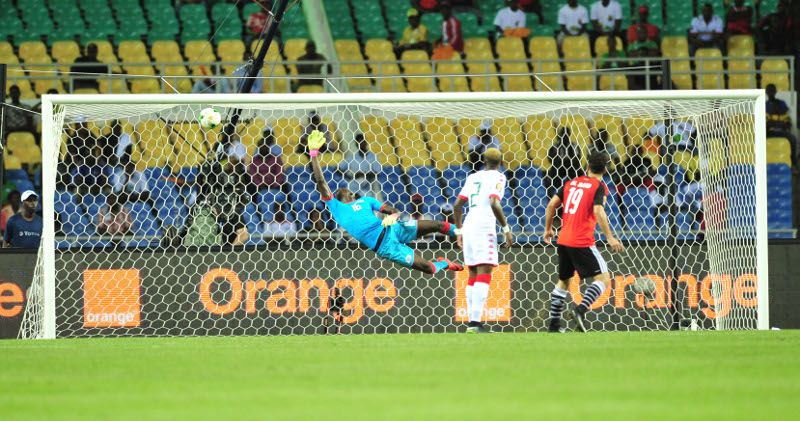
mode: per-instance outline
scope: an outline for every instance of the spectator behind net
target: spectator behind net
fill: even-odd
[[[660,53],[658,44],[648,38],[645,26],[639,26],[637,32],[637,38],[634,42],[629,44],[627,55],[631,58],[652,58],[659,57]],[[628,75],[629,88],[632,90],[643,90],[648,88],[646,80],[647,74]],[[657,89],[659,86],[656,72],[650,71],[650,84],[649,89]],[[634,66],[651,66],[655,63],[651,61],[638,61],[631,64]]]
[[[649,7],[646,5],[641,5],[638,9],[638,22],[630,26],[627,31],[627,39],[628,43],[632,43],[636,41],[638,37],[637,33],[640,27],[644,27],[647,32],[647,39],[659,43],[660,41],[660,29],[655,25],[649,23]]]
[[[586,26],[589,22],[589,15],[587,9],[582,5],[578,4],[578,0],[569,0],[559,9],[557,22],[560,26],[560,31],[558,35],[559,46],[563,41],[564,37],[569,36],[577,36],[586,33]]]
[[[21,196],[20,192],[16,190],[11,190],[8,194],[6,199],[6,203],[0,211],[0,234],[4,233],[6,228],[7,222],[12,216],[18,213],[22,205]]]
[[[554,196],[561,188],[565,180],[570,180],[575,178],[581,173],[581,152],[579,148],[570,141],[571,131],[568,127],[558,127],[557,136],[554,143],[548,151],[548,158],[551,162],[551,166],[547,173],[545,180],[545,186],[550,197]]]
[[[295,224],[287,219],[287,213],[285,210],[287,203],[274,203],[274,213],[272,221],[264,223],[263,232],[266,235],[270,235],[277,238],[290,237],[294,237],[297,232]]]
[[[323,245],[334,245],[335,241],[331,237],[331,230],[327,227],[323,218],[323,211],[317,208],[313,208],[308,215],[308,220],[301,230],[300,233],[303,240],[302,244],[304,248],[313,247]]]
[[[262,138],[258,145],[257,149],[248,168],[251,181],[249,188],[250,193],[254,195],[257,191],[272,190],[279,190],[286,194],[290,191],[289,185],[285,181],[285,176],[283,169],[282,149],[276,142],[272,127],[266,126],[262,132]]]
[[[4,128],[3,132],[6,137],[12,132],[25,132],[34,133],[34,130],[32,114],[28,107],[20,102],[21,92],[17,85],[13,85],[9,88],[10,106],[2,106],[4,117]]]
[[[599,61],[599,67],[603,69],[616,69],[627,66],[627,62],[621,59],[627,58],[625,51],[617,48],[617,38],[613,34],[607,36],[606,40],[608,48],[608,51],[602,54]]]
[[[786,55],[792,53],[792,43],[787,41],[787,34],[791,34],[796,27],[800,26],[788,11],[789,5],[787,0],[780,0],[777,5],[776,11],[764,17],[759,21],[756,32],[759,44],[759,53],[769,55]]]
[[[704,48],[717,48],[724,52],[724,47],[723,43],[724,37],[723,33],[724,29],[724,24],[721,18],[713,13],[713,6],[709,3],[704,3],[701,14],[692,20],[689,35],[690,55],[694,55],[697,49]]]
[[[340,164],[339,169],[349,182],[348,188],[356,194],[356,199],[365,196],[373,196],[377,193],[374,184],[377,178],[377,174],[381,172],[382,167],[378,160],[376,155],[369,150],[369,145],[362,133],[356,133],[355,140],[359,150],[354,155]]]
[[[76,59],[70,70],[71,73],[109,74],[108,66],[101,63],[98,57],[98,48],[96,44],[91,43],[86,46],[84,55]],[[73,84],[73,89],[95,89],[99,90],[99,84],[96,76],[80,74],[72,76]]]
[[[147,178],[143,172],[136,169],[136,165],[133,161],[129,161],[124,165],[116,168],[112,177],[112,190],[115,195],[120,195],[122,199],[121,203],[142,201],[143,202],[149,202],[150,196],[149,183]]]
[[[345,299],[341,296],[338,288],[334,286],[331,290],[327,305],[328,307],[328,315],[323,318],[323,325],[320,332],[323,334],[335,333],[336,334],[340,333],[340,326],[343,322],[342,310],[346,303]]]
[[[423,50],[430,53],[431,46],[428,37],[428,28],[421,21],[418,10],[412,8],[407,11],[408,22],[409,24],[404,30],[402,36],[395,49],[396,55],[400,56],[405,50]]]
[[[451,4],[446,2],[441,5],[440,10],[443,19],[442,26],[442,36],[438,42],[440,46],[448,47],[457,52],[462,53],[464,48],[463,35],[460,21],[455,16],[452,12]]]
[[[298,63],[296,66],[298,75],[306,75],[318,77],[315,79],[299,79],[297,83],[297,87],[308,85],[323,85],[323,79],[319,76],[322,76],[323,66],[327,66],[327,74],[332,74],[332,69],[331,65],[327,63],[327,58],[323,55],[317,53],[316,45],[314,41],[307,41],[305,49],[307,53],[297,58]]]
[[[621,161],[621,158],[615,146],[608,141],[609,134],[607,130],[602,128],[597,131],[595,138],[588,149],[588,153],[597,152],[604,152],[609,156],[612,165],[612,169],[619,165]]]
[[[498,11],[493,22],[496,30],[497,37],[504,36],[510,36],[522,38],[527,38],[531,32],[526,26],[526,14],[520,9],[518,0],[506,0],[506,6]]]
[[[132,224],[132,219],[127,209],[124,205],[126,199],[116,194],[112,194],[108,196],[107,203],[101,207],[96,217],[97,232],[101,235],[120,236],[126,235],[130,231]]]
[[[468,141],[468,159],[472,169],[477,171],[483,168],[482,156],[485,151],[490,148],[494,148],[500,150],[500,142],[498,138],[492,135],[492,128],[490,120],[484,120],[479,127],[479,133],[470,137]]]
[[[7,247],[27,249],[38,249],[43,225],[42,218],[35,213],[38,203],[39,198],[37,194],[31,190],[27,190],[21,194],[21,201],[22,203],[20,212],[10,217],[7,223],[3,238],[3,247]]]
[[[725,18],[726,24],[726,31],[728,35],[752,35],[753,31],[752,24],[754,13],[753,9],[750,5],[746,5],[744,0],[735,0],[733,5],[728,10]]]
[[[766,88],[766,93],[768,98],[765,105],[766,109],[767,137],[780,137],[785,138],[789,141],[790,147],[790,160],[793,174],[799,174],[797,158],[797,137],[791,132],[792,123],[789,114],[790,109],[784,101],[776,97],[777,91],[775,84],[768,84]]]
[[[620,4],[615,0],[598,0],[591,5],[590,18],[592,25],[593,36],[596,37],[619,34],[621,30],[622,14],[622,10]]]

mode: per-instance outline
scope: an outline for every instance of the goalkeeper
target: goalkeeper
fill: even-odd
[[[428,234],[439,233],[448,235],[453,239],[456,235],[456,228],[454,224],[438,221],[422,221],[410,220],[406,222],[398,222],[400,211],[387,204],[381,204],[377,199],[366,196],[356,200],[353,193],[346,189],[337,189],[333,195],[324,177],[318,160],[319,150],[325,143],[324,133],[314,130],[308,137],[309,154],[314,178],[319,192],[334,220],[352,236],[362,244],[375,252],[381,257],[406,267],[433,274],[441,270],[462,271],[463,267],[440,256],[436,261],[429,261],[421,258],[406,244]],[[387,214],[382,220],[377,217],[375,212]]]

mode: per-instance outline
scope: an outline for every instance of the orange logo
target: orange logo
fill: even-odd
[[[24,294],[20,287],[17,284],[9,282],[0,283],[0,317],[12,318],[18,316],[22,311],[24,304]]]
[[[512,313],[511,304],[511,274],[510,265],[506,264],[502,264],[493,269],[488,298],[484,310],[483,317],[483,321],[492,322],[507,322],[511,320]],[[455,322],[467,322],[469,319],[467,312],[466,297],[466,288],[468,280],[468,271],[456,272],[456,280],[455,285],[456,291],[455,298],[456,306]]]
[[[84,275],[84,327],[88,328],[97,327],[138,327],[140,323],[140,278],[138,269],[124,269],[120,270],[85,270]]]

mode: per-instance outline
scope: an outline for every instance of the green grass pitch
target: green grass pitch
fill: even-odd
[[[4,420],[27,419],[172,419],[478,419],[548,419],[557,418],[608,419],[782,419],[795,417],[800,389],[800,331],[769,331],[765,332],[671,332],[563,334],[503,334],[481,335],[449,334],[282,337],[222,337],[60,340],[52,341],[0,341],[0,418]]]

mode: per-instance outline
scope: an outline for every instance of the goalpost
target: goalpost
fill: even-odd
[[[411,201],[413,193],[421,194],[425,218],[443,219],[471,168],[471,146],[499,141],[509,182],[503,202],[517,244],[500,255],[484,317],[498,331],[545,331],[549,296],[556,274],[555,247],[542,245],[544,206],[563,178],[583,170],[588,149],[603,146],[617,152],[606,180],[610,193],[606,206],[613,229],[628,249],[615,256],[598,243],[612,270],[612,286],[598,299],[586,321],[592,330],[768,329],[768,308],[765,98],[761,90],[702,91],[257,95],[45,95],[42,99],[43,141],[43,236],[21,331],[21,337],[314,334],[330,323],[328,301],[336,288],[345,299],[340,330],[347,333],[457,332],[465,322],[464,274],[423,275],[395,265],[356,245],[329,221],[313,185],[299,140],[314,110],[339,148],[321,155],[329,185],[372,195],[410,213],[420,203]],[[235,135],[248,150],[240,165],[235,147],[219,146],[220,127],[206,131],[198,125],[199,110],[212,105],[225,116],[242,109]],[[253,157],[278,152],[263,139],[271,133],[281,150],[285,183],[264,183]],[[460,261],[460,252],[450,240],[436,237],[410,245],[427,258],[441,255]],[[121,174],[129,157],[148,187],[122,182],[122,192],[113,191],[112,173]],[[360,132],[380,165],[356,164]],[[131,140],[131,155],[112,156],[115,133]],[[580,301],[581,283],[571,282],[572,301]],[[243,227],[248,233],[245,245],[231,245]]]

